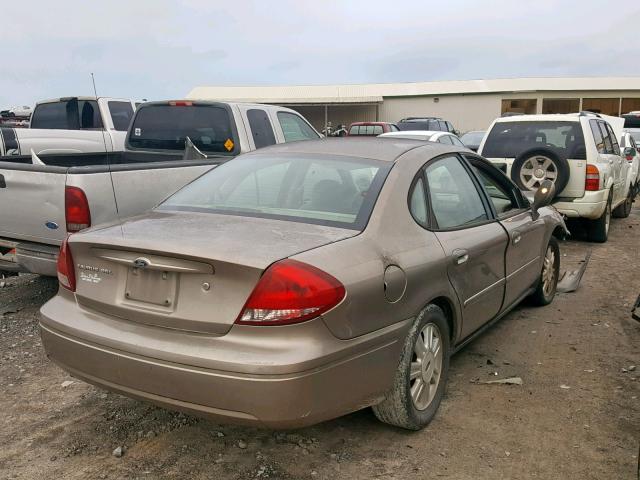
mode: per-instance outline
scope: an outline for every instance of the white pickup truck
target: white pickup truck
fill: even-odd
[[[187,183],[219,164],[241,153],[277,143],[320,138],[318,132],[298,113],[287,108],[265,105],[190,100],[145,103],[137,108],[126,137],[126,151],[117,153],[69,154],[43,154],[37,159],[21,156],[0,158],[0,272],[29,272],[54,276],[59,246],[67,234],[92,226],[113,222],[146,211]]]
[[[68,97],[37,102],[32,114],[29,128],[20,128],[0,127],[0,157],[11,156],[30,155],[33,150],[37,155],[46,154],[58,154],[123,151],[127,130],[135,109],[135,104],[131,100],[102,97]]]

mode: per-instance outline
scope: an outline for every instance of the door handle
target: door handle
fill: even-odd
[[[5,178],[3,174],[0,174],[0,188],[6,188],[6,182]]]
[[[465,263],[469,260],[469,256],[468,251],[460,249],[456,249],[458,250],[454,250],[453,254],[454,258],[454,261],[456,265],[461,265]]]

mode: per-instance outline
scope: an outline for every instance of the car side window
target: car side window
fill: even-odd
[[[489,220],[489,216],[485,208],[480,195],[470,175],[457,156],[449,156],[437,160],[427,165],[425,171],[428,189],[428,199],[438,229],[453,229],[470,226]]]
[[[598,120],[598,125],[603,138],[604,148],[604,153],[609,154],[613,154],[614,152],[612,142],[607,130],[604,122]]]
[[[486,171],[476,165],[472,164],[472,168],[482,184],[488,196],[494,207],[498,217],[503,217],[515,212],[516,210],[520,209],[517,198],[515,197],[514,192],[502,185],[497,179],[493,177]]]
[[[453,143],[449,135],[443,135],[439,137],[438,142],[439,143],[448,145],[452,145]]]
[[[276,142],[275,136],[267,112],[261,109],[249,109],[247,112],[247,116],[256,149],[275,144]]]
[[[455,136],[451,136],[450,138],[453,144],[460,147],[466,148],[466,147],[462,141],[457,137]]]
[[[603,136],[601,131],[596,120],[590,120],[590,127],[594,138],[594,142],[596,146],[598,153],[602,154],[606,153],[605,148]]]
[[[390,131],[395,132],[400,131],[400,129],[394,124],[390,124]]]
[[[606,123],[604,124],[608,132],[611,141],[612,147],[612,153],[616,155],[620,155],[621,154],[619,144],[610,124]]]
[[[423,178],[420,176],[414,184],[409,199],[409,209],[414,219],[421,225],[425,226],[427,222],[426,198]]]
[[[281,111],[277,113],[277,115],[279,121],[285,138],[285,142],[314,139],[319,139],[318,135],[308,123],[298,115],[288,112]]]

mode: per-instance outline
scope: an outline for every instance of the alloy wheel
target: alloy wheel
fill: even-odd
[[[529,190],[533,190],[539,187],[544,180],[550,180],[555,183],[558,176],[558,170],[556,164],[548,157],[540,155],[529,157],[524,163],[519,174],[521,183]]]
[[[555,264],[555,258],[556,258],[554,249],[550,246],[548,246],[547,249],[543,264],[542,277],[542,282],[543,292],[545,297],[549,297],[553,292],[555,284],[556,271]]]
[[[410,369],[410,392],[413,404],[419,410],[424,410],[430,405],[436,394],[440,381],[443,363],[443,352],[440,329],[433,323],[427,323],[416,338]]]

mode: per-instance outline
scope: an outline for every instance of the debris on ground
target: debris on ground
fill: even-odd
[[[522,378],[518,377],[511,377],[507,378],[492,380],[481,382],[478,383],[491,384],[499,384],[516,385],[520,385],[524,384]]]
[[[123,456],[125,451],[124,447],[120,446],[119,446],[113,450],[112,455],[117,458],[119,458]]]

